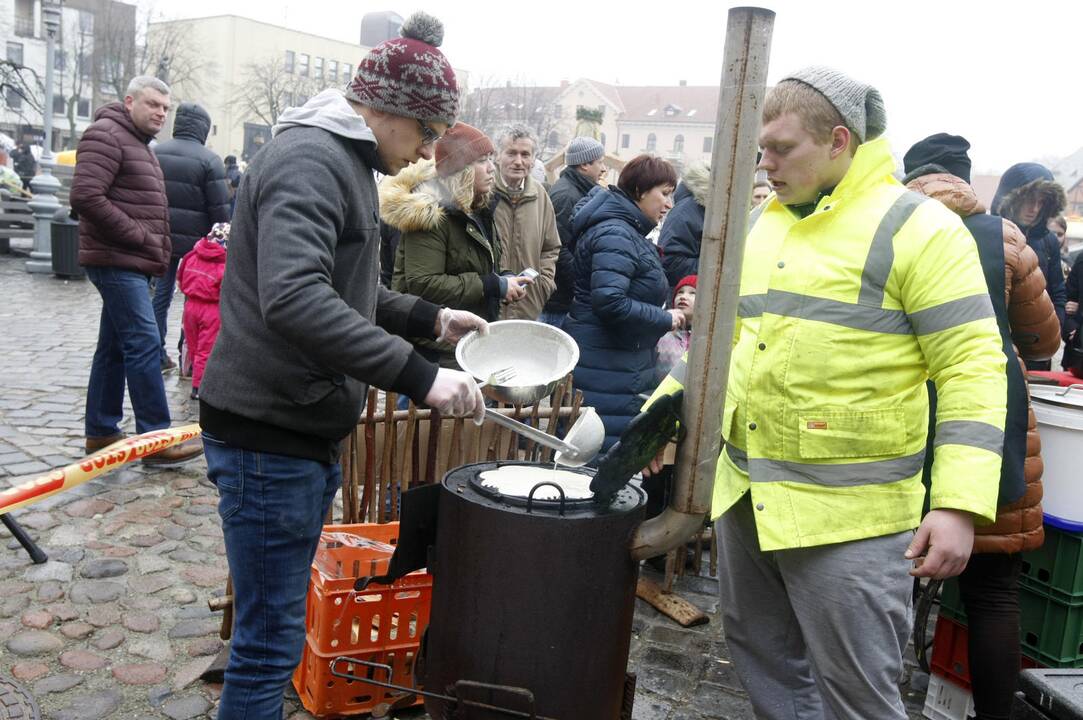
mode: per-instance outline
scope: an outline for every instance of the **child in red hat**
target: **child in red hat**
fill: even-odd
[[[656,379],[660,382],[689,349],[691,340],[691,332],[696,295],[697,275],[684,276],[676,285],[672,302],[672,307],[682,312],[685,317],[685,327],[669,332],[658,341],[656,348],[657,356]]]

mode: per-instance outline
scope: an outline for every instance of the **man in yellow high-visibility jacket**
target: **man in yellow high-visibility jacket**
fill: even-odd
[[[887,117],[878,91],[831,69],[812,67],[780,81],[767,96],[760,139],[762,163],[775,193],[753,212],[745,249],[738,314],[722,428],[725,446],[717,467],[712,510],[719,540],[721,606],[728,646],[758,717],[773,720],[905,720],[898,684],[910,626],[912,575],[942,578],[961,573],[971,552],[974,524],[995,518],[1006,400],[1005,357],[973,239],[957,216],[938,203],[907,191],[892,177],[894,162],[883,133]],[[939,398],[929,514],[922,521],[922,469],[928,426],[927,379],[935,381]],[[681,385],[683,362],[665,379],[655,395],[676,391]]]

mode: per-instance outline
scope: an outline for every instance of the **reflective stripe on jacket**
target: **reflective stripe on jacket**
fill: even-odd
[[[754,222],[746,241],[737,324],[721,430],[726,444],[716,470],[712,515],[719,516],[750,490],[763,551],[834,543],[904,531],[919,525],[924,493],[921,479],[928,420],[927,378],[936,382],[939,398],[930,507],[970,511],[982,522],[995,518],[1006,397],[1005,358],[973,240],[959,218],[940,204],[906,190],[891,176],[895,166],[884,138],[861,145],[845,178],[802,220],[772,197]],[[680,388],[685,367],[681,362],[659,387],[655,395]]]

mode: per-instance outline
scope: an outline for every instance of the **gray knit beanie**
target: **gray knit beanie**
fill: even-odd
[[[604,146],[598,141],[589,137],[576,137],[571,140],[568,145],[565,152],[565,164],[572,167],[590,163],[603,157],[604,153]]]
[[[886,113],[882,97],[874,87],[855,80],[839,71],[823,66],[809,66],[782,79],[799,81],[811,87],[824,95],[839,112],[844,119],[849,129],[857,135],[861,143],[874,139],[882,135],[886,127]]]

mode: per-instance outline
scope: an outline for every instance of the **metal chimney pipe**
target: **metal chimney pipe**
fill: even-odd
[[[678,450],[677,475],[670,505],[658,516],[639,525],[631,544],[632,558],[641,559],[662,554],[685,541],[700,529],[710,508],[716,464],[721,447],[721,424],[739,294],[744,244],[756,163],[760,120],[765,94],[774,12],[764,8],[738,7],[729,10],[726,32],[723,70],[712,165],[712,192],[706,210],[697,282],[697,320],[690,350],[682,415],[686,436]]]

